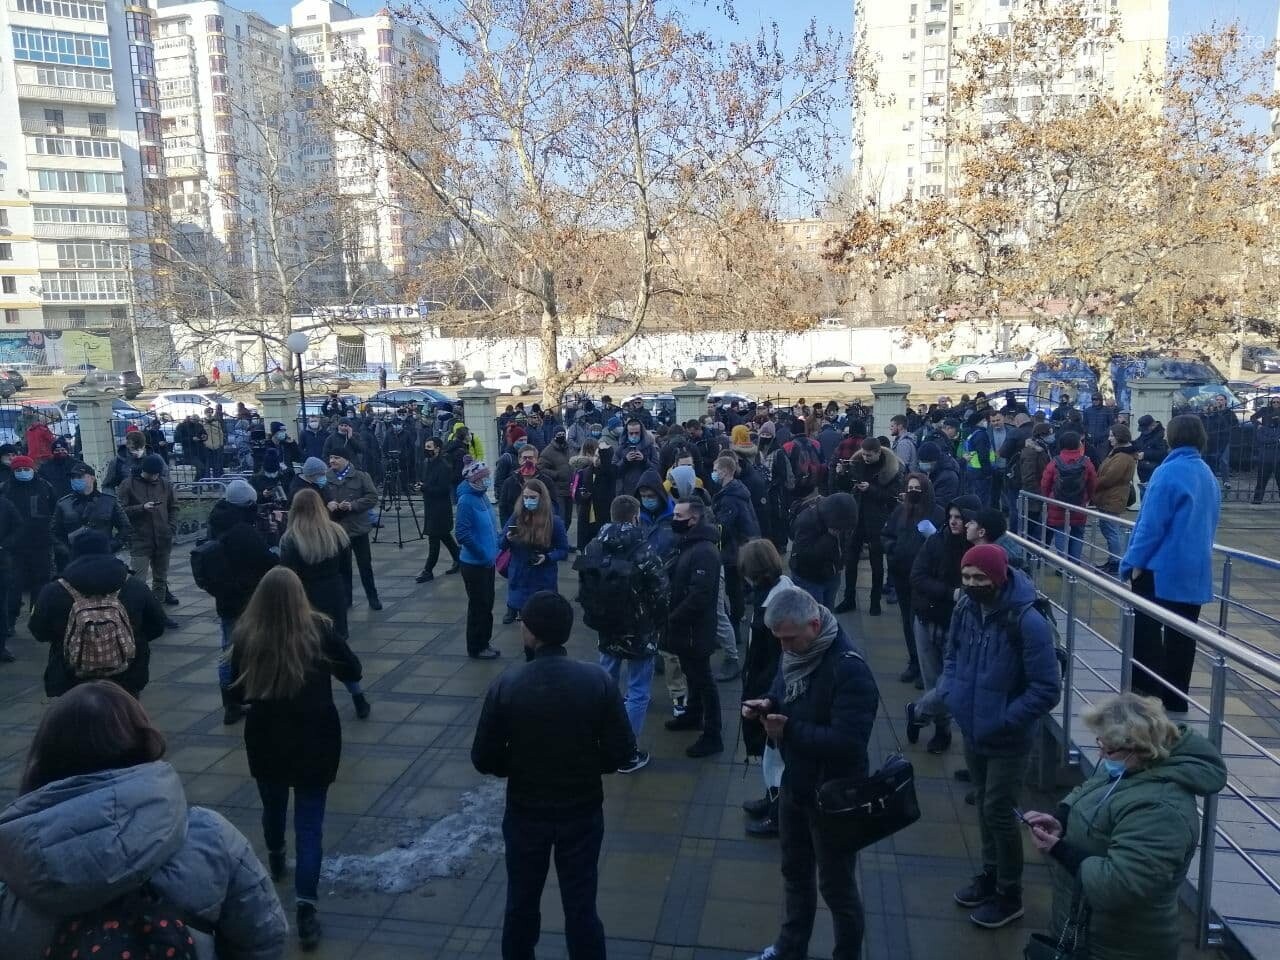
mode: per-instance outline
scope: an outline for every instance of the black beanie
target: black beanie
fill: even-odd
[[[525,625],[538,641],[544,644],[563,646],[567,641],[573,626],[574,616],[573,608],[567,600],[559,594],[551,591],[539,591],[527,600],[521,611],[521,618]]]

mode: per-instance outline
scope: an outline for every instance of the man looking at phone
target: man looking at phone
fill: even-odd
[[[879,700],[874,677],[830,611],[820,605],[804,590],[790,587],[773,594],[765,613],[765,625],[778,638],[782,651],[780,667],[768,697],[742,702],[742,717],[761,720],[770,739],[781,749],[785,765],[779,795],[779,821],[786,910],[779,937],[752,960],[803,960],[807,955],[816,911],[818,888],[832,915],[834,930],[833,960],[855,960],[860,954],[864,930],[864,913],[856,882],[856,854],[826,842],[820,832],[815,800],[817,788],[828,779],[868,776],[867,748]]]

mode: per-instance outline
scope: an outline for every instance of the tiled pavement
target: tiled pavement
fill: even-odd
[[[342,689],[334,686],[344,724],[344,757],[338,781],[329,793],[325,855],[390,853],[388,858],[365,865],[359,883],[324,884],[321,907],[327,937],[316,957],[369,959],[498,957],[505,880],[493,827],[500,810],[500,788],[489,786],[470,768],[469,749],[482,695],[491,679],[519,656],[518,627],[497,627],[495,642],[505,656],[497,663],[472,663],[463,654],[464,593],[459,578],[442,576],[448,557],[438,566],[436,582],[421,587],[412,582],[425,554],[425,541],[398,548],[389,543],[374,545],[375,569],[386,609],[375,615],[359,600],[350,617],[354,647],[363,660],[373,714],[358,722]],[[739,960],[769,943],[776,931],[782,894],[776,843],[747,839],[742,832],[741,801],[761,793],[760,770],[731,755],[695,762],[682,756],[689,737],[662,730],[669,699],[657,677],[643,744],[654,754],[650,766],[636,775],[606,779],[606,824],[599,899],[612,957],[621,960]],[[973,871],[979,833],[952,773],[962,763],[958,742],[944,759],[913,750],[923,820],[860,857],[860,883],[869,918],[865,957],[880,960],[951,956],[985,960],[1015,960],[1029,932],[1045,924],[1049,895],[1045,868],[1028,844],[1027,917],[1004,932],[982,932],[970,925],[950,894]],[[241,828],[263,855],[258,800],[247,770],[240,727],[223,728],[214,674],[218,634],[211,601],[191,585],[184,552],[174,559],[174,590],[184,601],[176,613],[183,626],[153,646],[152,681],[141,698],[169,739],[170,758],[183,775],[190,801],[218,809]],[[21,629],[13,647],[20,661],[0,669],[0,803],[12,799],[23,756],[45,703],[39,682],[44,653]],[[850,613],[841,622],[868,655],[896,725],[910,689],[895,680],[903,659],[896,609],[888,607],[881,619]],[[395,861],[430,827],[436,855],[415,865],[434,877],[398,888]],[[554,871],[545,894],[541,958],[565,957]],[[810,953],[831,956],[830,919],[821,907]],[[569,644],[572,656],[593,658],[593,637],[579,626]],[[735,728],[736,683],[721,685],[729,738]],[[873,760],[894,744],[882,713],[873,739]],[[561,590],[571,597],[573,573],[561,565]],[[1025,806],[1049,808],[1052,797],[1027,798]]]

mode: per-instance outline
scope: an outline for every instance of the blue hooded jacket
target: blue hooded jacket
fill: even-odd
[[[460,547],[460,562],[474,565],[491,566],[495,563],[498,553],[498,528],[493,506],[488,502],[487,491],[474,489],[469,482],[463,481],[457,486],[458,500],[455,517],[455,537]]]
[[[1035,586],[1026,575],[1011,567],[991,613],[985,613],[975,601],[963,596],[952,614],[943,673],[938,689],[962,731],[968,747],[981,755],[1012,756],[1030,750],[1035,723],[1057,703],[1060,695],[1060,675],[1050,627],[1032,605],[1036,598]],[[1017,617],[1018,629],[1013,637],[1009,625]]]
[[[675,555],[678,539],[671,527],[671,521],[674,510],[674,503],[656,470],[649,470],[643,474],[637,487],[637,499],[640,488],[650,489],[656,492],[660,500],[660,505],[656,511],[646,510],[642,504],[639,516],[641,527],[649,544],[665,565],[669,566]]]

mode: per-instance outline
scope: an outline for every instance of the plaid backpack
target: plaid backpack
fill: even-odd
[[[136,656],[136,645],[128,615],[120,601],[118,590],[102,596],[84,596],[65,579],[59,578],[59,582],[72,598],[64,639],[64,659],[75,677],[80,680],[92,680],[114,676],[125,671]]]

